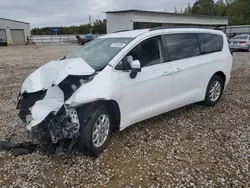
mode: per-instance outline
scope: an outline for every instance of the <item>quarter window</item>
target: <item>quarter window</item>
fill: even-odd
[[[215,52],[221,51],[223,48],[223,37],[219,35],[213,34],[207,34],[203,33],[205,34],[198,34],[199,41],[201,50],[201,53],[204,54]]]
[[[171,34],[165,35],[165,39],[167,44],[168,55],[170,60],[177,60],[196,56],[200,54],[200,50],[197,39],[196,34],[190,33],[182,33],[178,34]]]

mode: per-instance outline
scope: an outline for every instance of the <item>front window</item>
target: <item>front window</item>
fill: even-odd
[[[89,64],[92,68],[96,70],[100,70],[104,68],[109,62],[111,60],[130,42],[134,39],[132,38],[101,38],[93,40],[89,43],[86,44],[82,47],[68,56],[66,57],[69,58],[81,58]]]
[[[130,70],[130,63],[129,61],[138,60],[140,61],[141,67],[146,67],[155,65],[163,63],[162,44],[161,38],[160,36],[156,36],[148,39],[142,42],[135,47],[123,58],[121,62],[120,61],[116,67],[116,70]],[[130,60],[128,60],[128,57],[131,57]]]

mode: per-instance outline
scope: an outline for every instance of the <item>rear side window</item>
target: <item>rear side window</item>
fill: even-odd
[[[223,48],[223,37],[219,35],[213,34],[207,34],[203,33],[205,34],[198,34],[199,41],[201,50],[201,53],[204,54],[215,52],[221,51]]]
[[[200,51],[196,34],[190,33],[181,33],[177,34],[169,34],[165,35],[165,39],[167,44],[168,55],[170,60],[172,60],[172,61],[196,56],[200,54]]]

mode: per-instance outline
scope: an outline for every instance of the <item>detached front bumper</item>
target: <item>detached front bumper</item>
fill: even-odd
[[[19,96],[18,101],[17,109],[19,110],[19,116],[26,125],[27,130],[31,132],[35,132],[35,136],[40,137],[44,140],[50,140],[54,145],[64,139],[72,139],[78,136],[79,132],[80,125],[76,109],[72,108],[68,108],[64,103],[64,97],[63,93],[58,86],[54,86],[47,90],[46,94],[34,93],[27,94],[25,95]],[[32,98],[34,101],[36,102],[32,102]]]

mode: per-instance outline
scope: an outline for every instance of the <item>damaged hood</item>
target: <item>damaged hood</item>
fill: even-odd
[[[30,93],[35,92],[42,90],[46,90],[47,89],[53,85],[57,85],[67,77],[68,75],[85,76],[91,75],[95,73],[95,70],[90,66],[81,58],[75,58],[73,59],[68,59],[57,61],[51,61],[48,63],[44,65],[39,68],[26,78],[23,84],[21,89],[21,93],[26,92]]]

